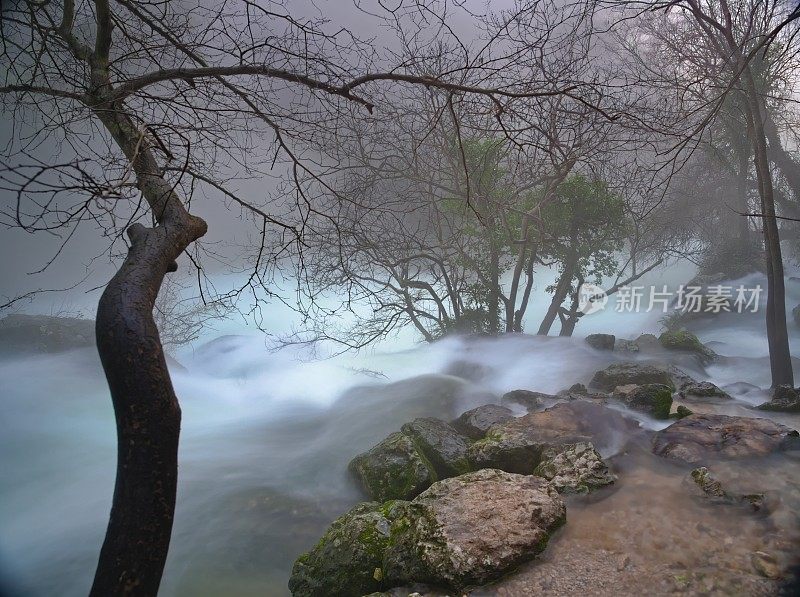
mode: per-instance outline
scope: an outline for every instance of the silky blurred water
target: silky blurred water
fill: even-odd
[[[491,401],[508,390],[523,388],[552,393],[582,381],[620,356],[591,350],[581,338],[548,338],[521,336],[493,339],[448,339],[431,345],[383,344],[375,350],[314,361],[299,349],[269,350],[261,334],[224,335],[177,356],[183,367],[173,367],[174,382],[183,410],[178,506],[171,549],[161,595],[285,595],[290,566],[296,556],[313,544],[330,521],[362,498],[345,472],[348,460],[416,416],[451,418],[468,408]],[[111,501],[115,461],[113,413],[98,360],[92,349],[3,361],[0,366],[0,574],[10,595],[85,595],[90,585]],[[744,381],[763,387],[770,384],[761,313],[743,316],[731,314],[697,326],[703,341],[713,341],[716,352],[733,357],[704,372],[693,369],[692,375],[721,383]],[[625,338],[659,330],[658,313],[622,315],[611,311],[586,317],[575,333],[609,331]],[[800,284],[790,285],[790,304],[800,302]],[[793,354],[800,354],[800,335],[792,328]],[[725,407],[752,416],[745,403]],[[638,416],[653,429],[664,424]]]

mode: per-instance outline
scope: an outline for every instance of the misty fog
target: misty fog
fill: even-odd
[[[324,596],[565,595],[794,595],[800,586],[800,172],[798,95],[800,4],[781,0],[588,1],[302,0],[128,2],[123,0],[4,3],[0,206],[0,595]]]

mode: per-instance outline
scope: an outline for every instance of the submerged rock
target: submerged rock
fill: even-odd
[[[633,410],[644,412],[658,419],[665,419],[669,417],[672,405],[672,392],[670,386],[662,384],[656,384],[634,385],[617,386],[612,396]]]
[[[603,370],[596,372],[590,383],[590,387],[606,391],[613,391],[617,386],[634,385],[659,384],[674,387],[671,373],[667,368],[650,364],[630,362],[613,364]]]
[[[798,435],[796,431],[767,419],[741,417],[707,414],[693,414],[682,419],[655,434],[653,442],[653,452],[657,455],[693,463],[699,462],[711,457],[724,458],[739,458],[764,456],[791,447]]]
[[[793,316],[795,323],[799,328],[800,326],[800,304],[798,304],[792,311]]]
[[[568,445],[548,447],[542,452],[542,460],[533,473],[550,481],[559,493],[586,493],[616,482],[616,476],[611,473],[608,466],[603,460],[592,444],[587,442]]]
[[[566,508],[555,489],[542,478],[518,475],[496,470],[486,469],[435,483],[415,499],[393,523],[391,529],[392,540],[385,553],[385,577],[389,583],[399,584],[417,581],[450,587],[460,590],[467,586],[484,584],[498,578],[544,550],[552,532],[565,522]]]
[[[717,503],[731,505],[738,504],[747,506],[754,511],[759,511],[764,507],[765,494],[757,492],[744,494],[736,494],[725,488],[722,482],[713,476],[707,467],[699,467],[691,471],[686,480],[686,484],[693,488],[696,494]]]
[[[751,562],[756,572],[767,578],[774,579],[779,578],[782,576],[780,567],[776,558],[771,553],[760,551],[756,551],[751,554]]]
[[[437,478],[432,465],[419,452],[410,438],[401,433],[394,433],[368,451],[353,458],[349,465],[349,470],[355,475],[366,492],[372,499],[380,501],[391,499],[411,499],[431,485]]]
[[[769,411],[788,412],[800,412],[800,388],[796,388],[787,385],[777,386],[770,401],[756,407],[761,410]]]
[[[484,437],[491,426],[514,418],[514,414],[508,407],[491,404],[487,404],[465,412],[454,421],[452,425],[457,431],[469,438],[474,439],[480,439]]]
[[[451,375],[468,381],[477,382],[489,377],[495,372],[493,368],[485,364],[472,361],[458,360],[449,363],[443,372],[447,375]]]
[[[691,381],[681,385],[678,393],[681,398],[690,401],[707,401],[714,398],[725,399],[731,399],[732,397],[713,383],[706,381],[699,382]]]
[[[515,404],[525,407],[528,411],[532,411],[542,407],[545,400],[555,400],[556,396],[539,392],[521,389],[506,392],[502,397],[500,401],[504,404]]]
[[[394,586],[427,583],[457,589],[493,581],[544,551],[551,534],[565,521],[566,508],[555,489],[545,480],[537,477],[516,475],[496,470],[483,470],[438,482],[412,501],[395,501],[360,504],[334,522],[314,548],[298,558],[293,568],[289,587],[295,597],[359,596],[388,589]]]
[[[610,334],[589,334],[585,340],[592,348],[599,350],[614,350],[616,337]]]
[[[417,449],[433,467],[438,477],[442,478],[461,474],[470,470],[469,461],[467,457],[467,441],[450,425],[444,421],[433,418],[419,418],[402,426],[401,431],[411,439]]]
[[[747,395],[754,393],[760,393],[764,391],[760,387],[750,383],[741,381],[742,382],[736,382],[722,386],[722,390],[730,394]]]

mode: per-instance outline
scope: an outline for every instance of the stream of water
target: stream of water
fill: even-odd
[[[161,592],[165,596],[242,595],[288,595],[286,585],[293,560],[315,542],[330,522],[362,498],[346,471],[348,461],[417,415],[449,418],[516,388],[554,393],[590,376],[620,356],[590,349],[581,338],[510,337],[497,339],[451,339],[398,351],[380,351],[308,362],[294,351],[269,352],[261,336],[228,334],[181,355],[172,373],[183,411],[179,496],[173,539]],[[89,350],[0,361],[0,566],[6,594],[84,596],[90,585],[109,510],[114,479],[115,441],[112,409],[96,355]],[[769,384],[761,314],[750,317],[731,315],[698,327],[702,339],[729,358],[703,372],[688,373],[721,384],[744,381],[763,387]],[[656,316],[623,321],[612,314],[588,323],[579,333],[604,330],[631,337],[658,328]],[[629,506],[638,499],[651,499],[662,481],[641,472],[627,481],[618,501]],[[603,510],[602,503],[578,505],[564,536],[588,537],[587,526],[576,524]],[[732,414],[762,415],[747,408],[756,399],[742,394],[741,401],[724,408]],[[636,414],[646,427],[659,428],[666,424]],[[793,354],[800,354],[800,335],[793,329]],[[685,504],[677,500],[672,509],[677,519]],[[800,288],[795,284],[791,301],[800,302]],[[777,417],[798,428],[797,417]]]

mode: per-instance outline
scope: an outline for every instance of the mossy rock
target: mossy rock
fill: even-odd
[[[788,385],[782,385],[775,388],[772,399],[768,402],[764,403],[756,408],[767,411],[796,413],[800,412],[800,388],[794,388]]]
[[[613,395],[614,398],[619,400],[631,409],[646,413],[658,419],[668,419],[672,406],[672,388],[663,384],[646,384],[641,386],[631,385],[617,387]]]
[[[397,431],[366,452],[355,457],[349,464],[349,468],[372,499],[379,501],[394,499],[411,499],[429,487],[437,478],[433,465],[420,453],[412,439]]]
[[[673,376],[667,368],[650,364],[631,362],[613,364],[603,370],[597,371],[590,382],[591,388],[607,391],[611,391],[620,386],[631,385],[662,384],[674,389]]]
[[[687,416],[694,414],[690,409],[683,405],[679,405],[676,410],[676,413],[674,414],[674,418],[681,419]]]
[[[417,450],[432,466],[438,478],[444,478],[454,476],[468,472],[471,468],[467,453],[468,449],[468,440],[459,434],[454,427],[444,421],[434,418],[419,418],[402,426],[402,431],[413,443]]]
[[[694,333],[684,330],[667,330],[659,336],[659,341],[663,347],[669,350],[680,350],[694,353],[700,356],[705,363],[711,362],[717,358],[716,353],[701,342]]]
[[[344,597],[358,597],[383,589],[383,555],[389,544],[391,522],[385,515],[386,508],[379,503],[371,502],[358,505],[334,522],[313,549],[299,557],[294,564],[288,586],[294,597],[328,597],[332,595]]]
[[[495,580],[544,551],[552,533],[566,521],[566,508],[554,487],[543,478],[511,474],[497,470],[487,469],[438,482],[412,501],[395,501],[360,504],[335,521],[314,548],[298,558],[293,568],[289,587],[295,597],[357,597],[399,586],[422,583],[459,590]]]

